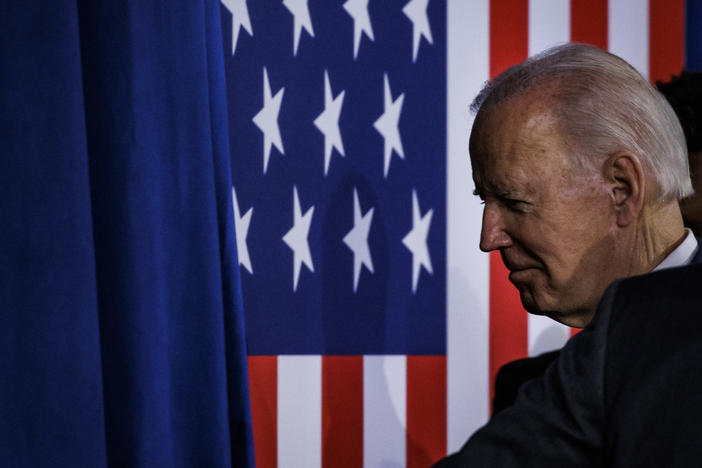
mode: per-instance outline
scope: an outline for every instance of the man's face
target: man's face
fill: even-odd
[[[545,101],[526,97],[510,98],[479,117],[471,135],[471,158],[476,191],[485,202],[480,247],[484,251],[499,250],[505,265],[510,271],[509,278],[519,291],[522,303],[529,312],[547,315],[570,326],[583,326],[588,323],[607,285],[619,277],[615,245],[615,221],[608,189],[601,173],[576,168],[558,133],[559,131]]]

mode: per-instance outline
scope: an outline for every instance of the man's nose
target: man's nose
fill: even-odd
[[[499,208],[491,203],[486,203],[484,207],[481,232],[480,245],[480,249],[485,252],[496,250],[511,245],[511,239],[505,229],[504,217]]]

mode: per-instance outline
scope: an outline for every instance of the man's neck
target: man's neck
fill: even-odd
[[[631,260],[629,276],[647,273],[651,271],[682,243],[686,236],[681,214],[677,202],[670,202],[665,204],[644,208],[640,222],[636,227]]]

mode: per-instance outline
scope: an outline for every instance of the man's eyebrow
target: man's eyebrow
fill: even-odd
[[[476,187],[473,192],[473,195],[480,197],[481,199],[488,195],[498,198],[504,199],[508,199],[513,198],[518,195],[514,190],[506,189],[497,189],[483,188],[479,189]]]
[[[513,198],[517,195],[515,191],[507,189],[502,189],[504,190],[494,190],[494,196],[498,197],[496,198],[507,199]]]

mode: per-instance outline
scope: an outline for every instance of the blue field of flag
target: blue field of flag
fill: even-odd
[[[288,354],[445,354],[446,324],[446,33],[445,2],[407,1],[238,1],[226,0],[221,4],[226,60],[234,200],[249,355]]]

